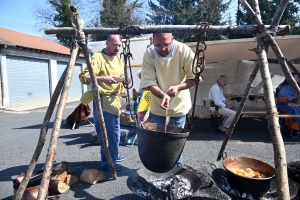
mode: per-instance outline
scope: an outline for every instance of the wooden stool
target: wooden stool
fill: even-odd
[[[216,128],[215,129],[215,132],[218,133],[218,126],[219,122],[218,124],[219,119],[218,112],[219,107],[213,103],[215,102],[211,100],[210,102],[210,106],[213,107],[215,107],[215,111],[210,111],[211,123],[212,127]]]

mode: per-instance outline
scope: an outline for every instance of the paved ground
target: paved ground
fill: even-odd
[[[0,112],[0,125],[1,129],[0,152],[0,199],[12,199],[13,193],[12,180],[22,172],[26,170],[37,144],[41,125],[45,115],[46,108],[42,108],[23,113],[10,113]],[[128,188],[126,183],[129,176],[135,174],[137,169],[144,168],[139,158],[137,146],[120,146],[119,151],[126,156],[126,160],[120,163],[125,167],[122,171],[118,172],[118,180],[112,180],[110,172],[105,172],[107,180],[94,185],[90,185],[83,182],[79,182],[73,185],[70,190],[63,194],[59,195],[61,199],[113,199],[118,200],[129,199],[141,199]],[[231,138],[226,147],[226,152],[228,157],[235,156],[245,156],[260,159],[274,166],[274,161],[273,148],[267,128],[267,123],[266,119],[243,118],[238,123]],[[61,126],[57,149],[57,153],[55,158],[56,162],[67,161],[79,177],[84,168],[99,168],[99,148],[98,144],[92,144],[89,140],[89,133],[95,129],[88,123],[79,125],[79,129],[71,130],[67,127]],[[183,152],[184,158],[184,164],[192,167],[196,169],[201,169],[211,163],[214,163],[216,159],[225,135],[223,134],[216,134],[210,124],[210,120],[196,120],[193,131],[188,138]],[[283,131],[283,139],[285,143],[287,161],[299,160],[300,138],[295,139]],[[54,115],[51,120],[46,143],[36,166],[36,170],[43,168],[43,164],[46,158],[47,151],[49,144],[54,119]],[[64,114],[64,120],[75,108],[79,102],[67,104]],[[197,199],[218,199],[218,197],[200,197]],[[91,116],[88,118],[93,121]]]

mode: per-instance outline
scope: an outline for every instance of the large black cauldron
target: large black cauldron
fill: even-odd
[[[165,133],[165,125],[162,124],[152,123],[137,124],[138,149],[139,155],[142,162],[145,167],[149,170],[153,172],[160,173],[164,173],[170,171],[176,164],[182,152],[187,138],[189,134],[189,131],[185,129],[179,127],[167,125]]]

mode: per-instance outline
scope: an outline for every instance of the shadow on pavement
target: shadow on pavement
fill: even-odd
[[[16,128],[14,129],[41,129],[42,123],[43,122],[41,119],[41,124],[37,124],[29,126],[27,126]],[[85,122],[81,122],[75,125],[79,126],[78,127],[74,129],[77,129],[81,127],[81,126],[85,126],[92,125],[87,121]],[[70,129],[71,131],[71,127],[68,126],[64,124],[64,121],[65,119],[62,120],[61,129]],[[54,122],[49,122],[48,127],[49,129],[53,128],[53,126]],[[88,118],[88,120],[92,123],[94,123],[93,118]]]
[[[267,129],[268,124],[267,120],[263,118],[241,118],[237,123],[229,140],[241,141],[246,142],[258,142],[271,143],[271,137],[268,128]],[[215,132],[215,128],[212,127],[210,119],[195,119],[193,129],[188,138],[188,140],[206,140],[210,141],[214,140],[222,140],[226,137],[225,133],[221,131]],[[300,137],[296,138],[292,138],[288,131],[283,129],[281,131],[284,142],[293,143],[300,143]]]

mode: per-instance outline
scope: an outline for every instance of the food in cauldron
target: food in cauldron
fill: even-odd
[[[271,182],[272,180],[275,176],[275,168],[270,165],[262,161],[251,158],[243,157],[229,157],[231,158],[227,158],[223,161],[223,165],[226,170],[226,174],[229,184],[234,188],[240,191],[260,196],[264,195],[270,188]],[[255,171],[259,171],[260,173],[265,175],[265,177],[263,178],[251,178],[239,175],[236,174],[229,170],[231,168],[238,168],[243,169],[250,168]]]
[[[266,178],[266,175],[262,173],[261,173],[258,171],[257,170],[255,171],[252,169],[248,167],[244,169],[242,168],[229,168],[227,169],[234,173],[238,175],[250,178]]]

